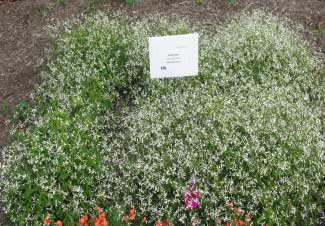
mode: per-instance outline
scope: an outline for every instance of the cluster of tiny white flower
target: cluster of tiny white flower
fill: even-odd
[[[322,189],[324,146],[321,119],[321,103],[325,89],[320,84],[319,62],[300,39],[277,18],[258,12],[249,16],[243,15],[216,32],[200,32],[200,74],[196,77],[168,80],[149,80],[147,37],[151,36],[187,33],[191,31],[185,22],[151,18],[139,21],[99,13],[93,16],[54,27],[65,32],[55,36],[58,41],[43,77],[44,82],[38,89],[33,99],[33,105],[25,107],[13,117],[18,122],[12,132],[16,139],[5,151],[6,162],[0,175],[1,200],[12,223],[16,225],[40,225],[45,217],[60,218],[65,225],[69,225],[85,213],[91,213],[97,204],[116,208],[135,207],[138,214],[151,215],[153,219],[168,215],[178,225],[189,222],[193,216],[203,225],[213,225],[217,217],[223,217],[226,200],[233,200],[262,222],[275,223],[279,225],[315,223],[320,206],[319,200],[325,196]],[[193,175],[198,179],[197,188],[200,192],[200,206],[191,214],[183,205],[183,193],[188,187],[186,183]]]
[[[16,124],[12,131],[12,135],[16,139],[5,151],[6,160],[1,172],[1,201],[4,205],[4,209],[13,224],[18,225],[41,225],[45,217],[58,218],[66,225],[70,225],[84,213],[91,213],[96,205],[105,203],[108,198],[104,181],[106,173],[102,153],[103,140],[107,131],[118,129],[119,119],[123,112],[118,110],[123,108],[124,98],[141,94],[149,81],[147,51],[147,37],[156,33],[167,34],[177,34],[186,32],[188,28],[184,22],[176,23],[170,27],[169,20],[133,21],[129,18],[123,18],[118,15],[106,15],[102,13],[52,27],[55,31],[51,35],[57,39],[56,44],[51,54],[47,68],[43,73],[43,81],[33,96],[33,103],[29,106],[24,106],[18,109],[14,117]]]
[[[137,98],[134,110],[121,122],[122,128],[119,135],[114,132],[115,139],[107,141],[104,155],[109,166],[115,164],[118,169],[112,167],[106,183],[111,190],[111,196],[124,205],[136,206],[144,214],[150,211],[157,219],[161,216],[170,216],[179,225],[189,221],[194,216],[200,220],[201,224],[212,225],[216,218],[222,216],[226,200],[233,200],[263,222],[268,223],[272,222],[278,225],[299,224],[314,224],[321,207],[319,200],[324,194],[321,188],[321,181],[324,176],[322,165],[324,150],[322,146],[321,104],[323,91],[320,81],[320,74],[316,72],[320,62],[308,50],[305,43],[298,38],[296,34],[275,18],[259,12],[249,17],[243,16],[231,23],[223,30],[214,35],[201,36],[200,71],[199,77],[171,80],[161,80],[153,84],[149,93]],[[200,210],[188,215],[188,211],[183,205],[182,193],[186,188],[186,182],[194,174],[200,181],[198,187],[202,194]]]

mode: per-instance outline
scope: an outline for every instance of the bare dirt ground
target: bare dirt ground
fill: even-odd
[[[46,50],[51,47],[51,41],[43,28],[58,19],[62,21],[80,13],[87,13],[97,9],[105,11],[120,11],[135,18],[145,17],[149,14],[157,14],[168,16],[175,16],[187,18],[191,23],[206,26],[214,26],[224,23],[228,17],[238,12],[256,9],[263,9],[281,17],[292,19],[295,23],[302,24],[305,28],[304,36],[313,43],[314,47],[325,54],[325,0],[238,0],[237,6],[229,6],[225,0],[207,0],[201,5],[196,4],[194,0],[138,0],[137,4],[131,5],[122,4],[120,0],[15,0],[0,0],[0,165],[2,157],[1,151],[8,142],[9,119],[15,106],[22,101],[28,101],[37,83],[40,82],[39,75],[46,58]]]

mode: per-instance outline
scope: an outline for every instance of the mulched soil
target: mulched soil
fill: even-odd
[[[64,20],[80,13],[87,13],[97,9],[105,11],[121,11],[125,14],[138,18],[145,17],[149,14],[156,14],[183,17],[187,19],[193,24],[198,24],[209,27],[222,24],[230,17],[238,12],[259,9],[263,9],[281,17],[285,17],[305,27],[304,37],[312,42],[314,47],[325,54],[325,0],[238,0],[237,6],[229,6],[225,0],[207,0],[201,5],[196,4],[194,0],[138,0],[138,4],[132,5],[122,4],[120,0],[64,0],[65,4],[61,4],[58,0],[0,0],[0,164],[3,156],[1,151],[8,143],[8,137],[9,119],[15,106],[22,101],[28,101],[30,96],[39,80],[39,74],[46,60],[47,51],[51,46],[51,41],[43,28],[57,20]],[[2,106],[8,106],[9,110],[5,110]],[[0,219],[2,218],[0,211]]]

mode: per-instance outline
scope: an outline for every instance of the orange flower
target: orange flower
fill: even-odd
[[[225,226],[230,226],[230,224],[228,223],[226,223]]]
[[[238,226],[242,226],[246,225],[244,221],[240,219],[236,219],[232,221],[231,225]]]
[[[102,219],[106,218],[106,215],[104,211],[103,213],[102,213],[98,216],[101,220]]]
[[[155,226],[164,226],[164,223],[159,220],[155,222]]]
[[[57,220],[55,224],[57,225],[55,226],[63,226],[63,225],[62,221],[58,220],[58,222]]]
[[[98,206],[97,205],[97,210],[98,212],[102,212],[102,208]]]
[[[101,226],[108,226],[108,223],[106,219],[101,222]]]
[[[94,218],[92,222],[95,226],[108,226],[108,222],[107,221],[105,212],[103,212],[97,216],[95,220]]]
[[[101,218],[100,221],[102,225],[105,224],[107,224],[107,222],[106,218]]]
[[[89,216],[85,215],[79,219],[79,226],[88,226],[87,220],[88,222],[88,217]]]
[[[135,220],[135,209],[133,208],[129,210],[129,219],[131,220]]]
[[[101,220],[97,217],[95,221],[95,226],[101,226]]]
[[[233,205],[232,204],[228,199],[226,203],[226,208],[229,209],[231,209]]]
[[[80,218],[79,221],[79,225],[84,225],[86,222],[84,218]]]
[[[46,217],[43,222],[44,225],[50,225],[51,223],[51,219],[47,217]]]

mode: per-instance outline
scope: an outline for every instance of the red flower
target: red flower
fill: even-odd
[[[56,221],[55,225],[56,223],[56,226],[63,226],[63,225],[62,221],[58,220],[60,221]]]
[[[106,218],[106,215],[104,211],[103,213],[102,213],[98,216],[101,220],[102,219]]]
[[[135,220],[135,209],[133,208],[129,210],[129,219],[131,220]]]
[[[87,220],[88,222],[88,217],[89,216],[85,215],[79,219],[79,226],[88,226]]]
[[[159,220],[155,222],[155,226],[164,226],[164,223]]]
[[[239,219],[236,219],[232,221],[231,225],[238,226],[246,226],[246,224],[243,220]]]
[[[246,224],[245,223],[244,221],[240,219],[237,224],[238,226],[242,226]]]
[[[43,222],[44,225],[50,225],[51,223],[51,219],[47,217],[46,217]]]
[[[98,215],[96,219],[94,220],[95,224],[95,226],[108,226],[108,222],[107,221],[105,212],[102,212],[102,213]]]

